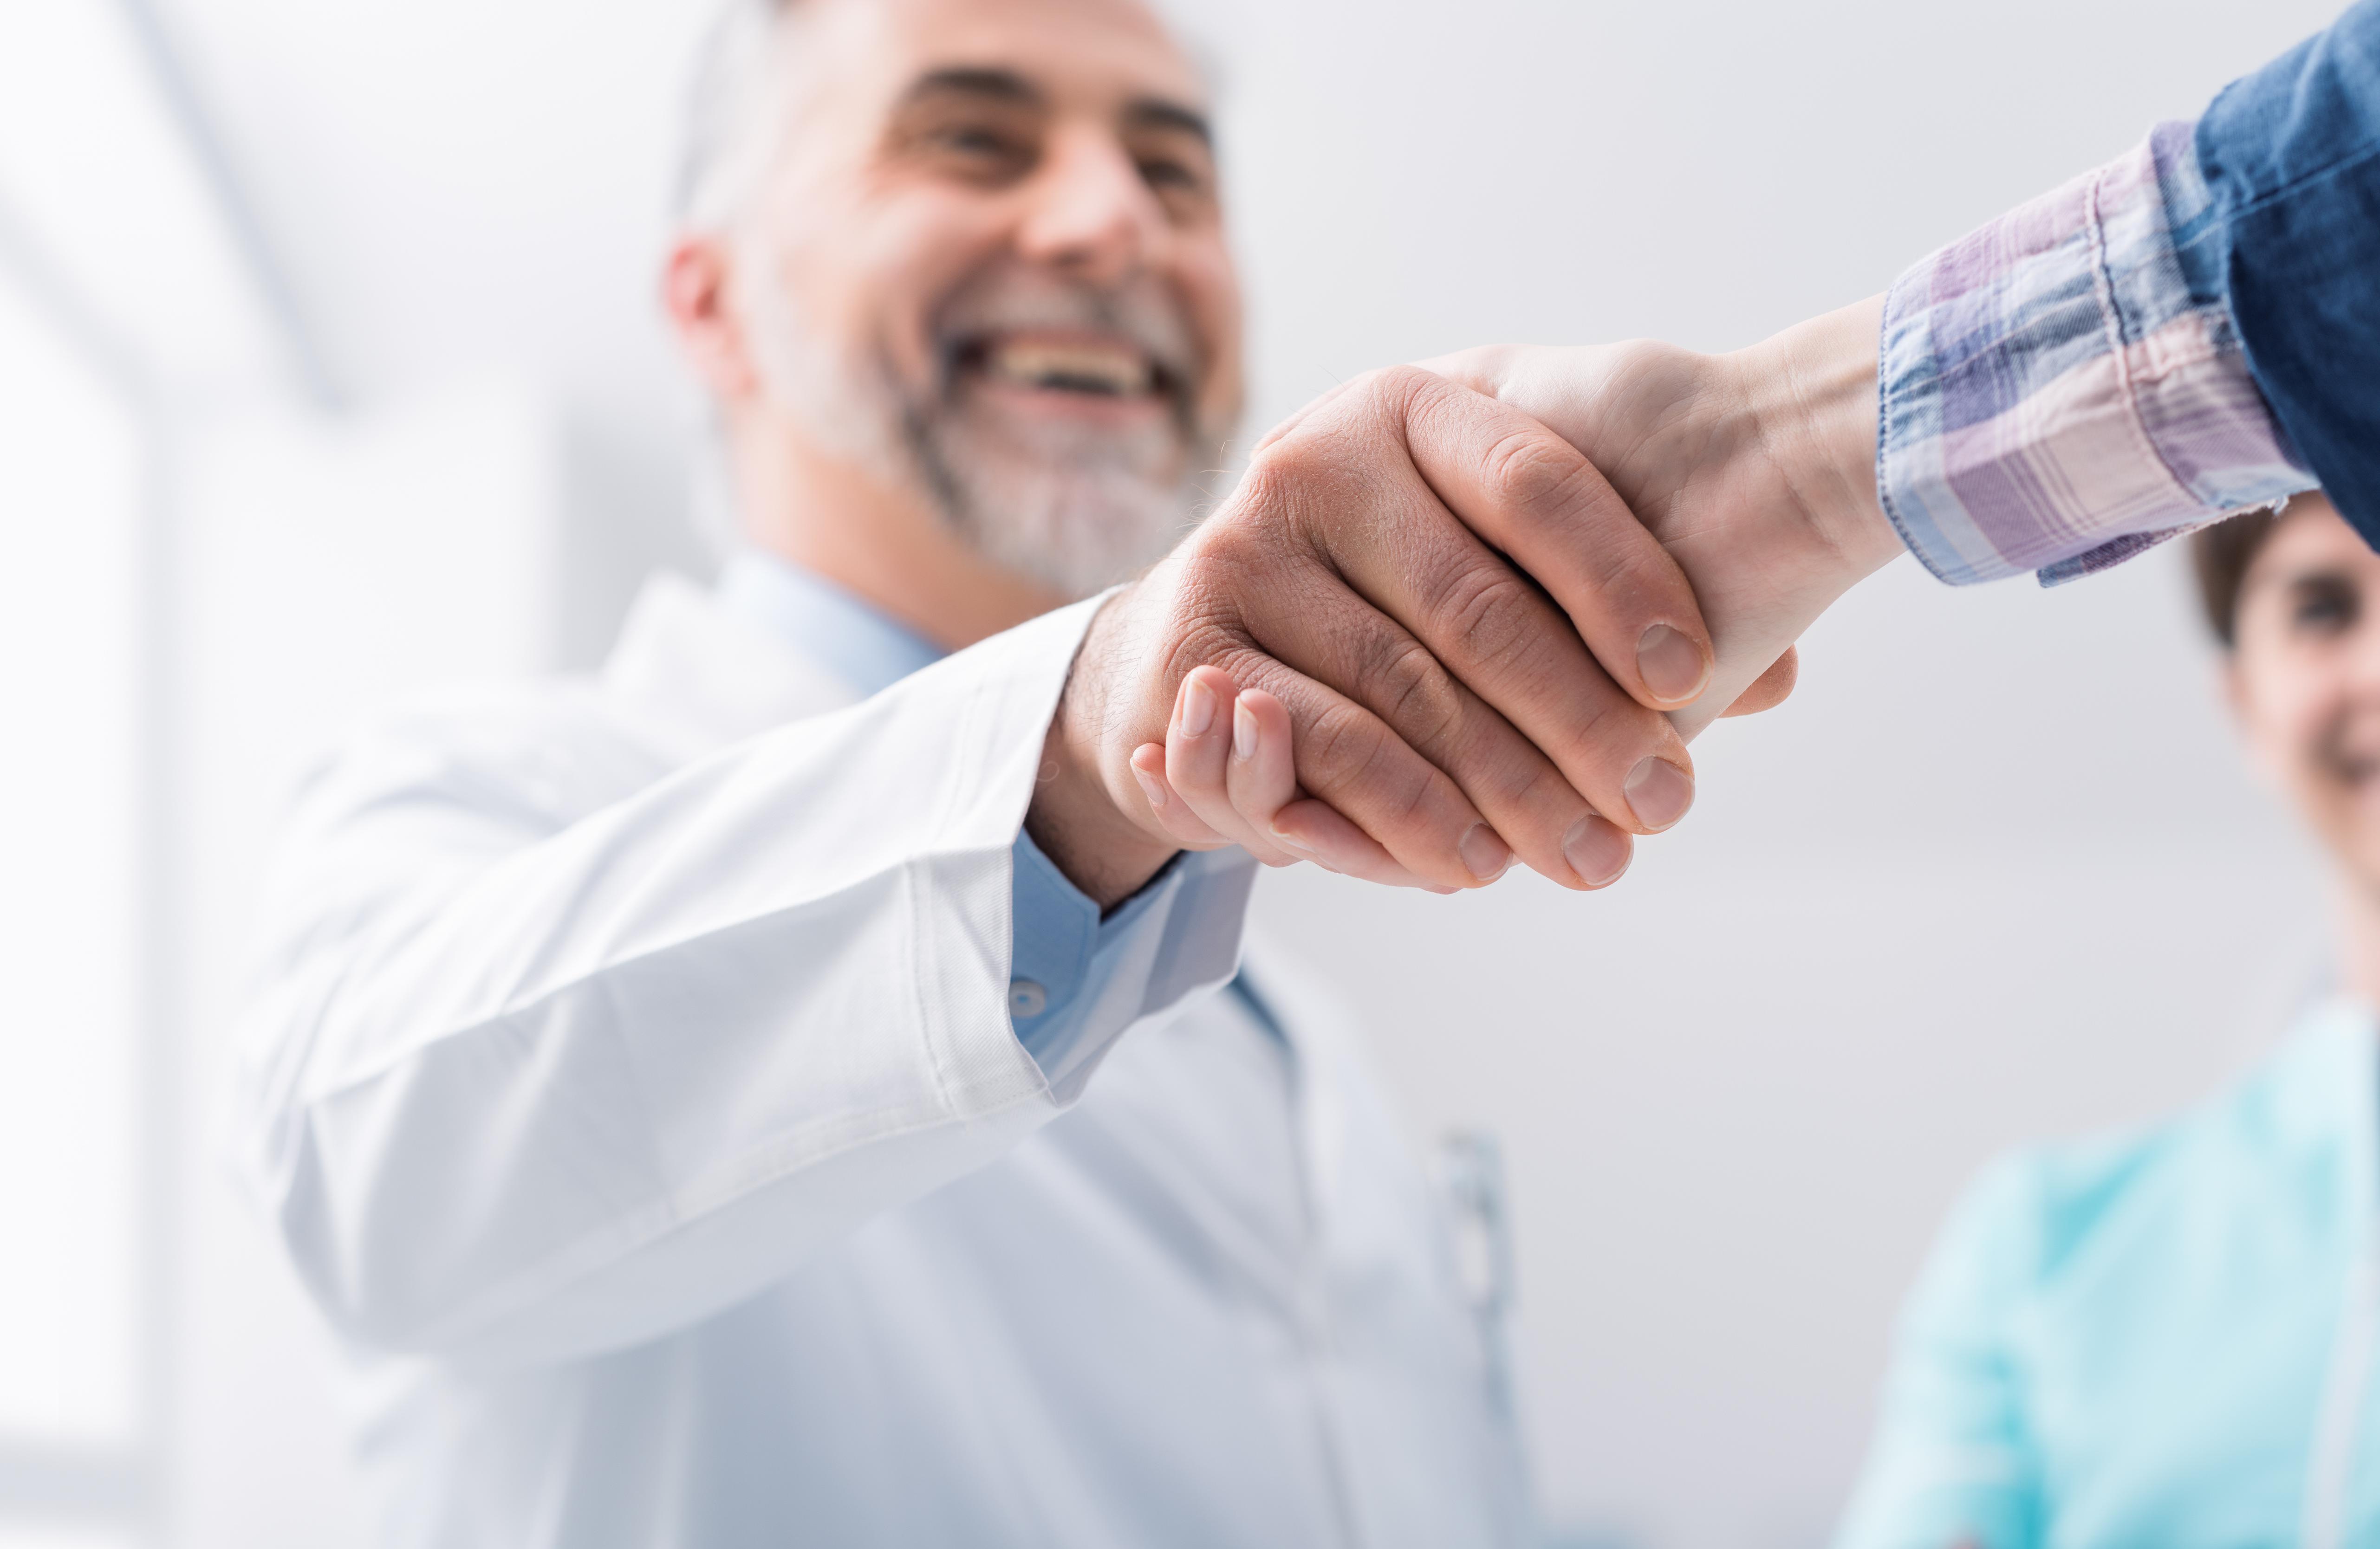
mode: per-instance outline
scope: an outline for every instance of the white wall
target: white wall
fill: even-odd
[[[1645,846],[1625,887],[1583,900],[1524,879],[1456,902],[1369,892],[1306,875],[1279,877],[1260,904],[1267,926],[1331,968],[1376,1017],[1381,1056],[1423,1131],[1484,1120],[1507,1138],[1517,1201],[1529,1403],[1546,1496],[1565,1521],[1647,1544],[1722,1549],[1818,1541],[1854,1468],[1892,1307],[1959,1180],[2002,1144],[2155,1113],[2204,1088],[2256,1048],[2312,944],[2312,863],[2235,766],[2169,553],[2055,594],[2020,584],[1954,595],[1900,565],[1854,596],[1806,642],[1803,690],[1786,710],[1705,739],[1701,806],[1683,830]],[[1912,1],[1272,0],[1238,6],[1227,133],[1237,223],[1256,301],[1256,430],[1335,381],[1374,365],[1500,338],[1577,342],[1649,333],[1723,349],[1880,288],[1918,253],[2110,154],[2327,18],[2331,0],[2007,0],[1988,7]],[[664,534],[685,425],[649,303],[670,107],[694,8],[680,0],[366,0],[329,10],[297,0],[181,0],[178,5],[337,369],[360,398],[491,364],[544,384],[580,427],[561,475],[574,590],[561,601],[565,652],[583,659]],[[324,1541],[301,1510],[273,1531],[283,1543]]]

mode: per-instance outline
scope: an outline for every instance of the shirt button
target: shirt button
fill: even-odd
[[[1012,981],[1009,990],[1008,1002],[1013,1017],[1023,1019],[1038,1017],[1047,1010],[1049,998],[1047,990],[1041,984],[1027,978],[1016,978]]]

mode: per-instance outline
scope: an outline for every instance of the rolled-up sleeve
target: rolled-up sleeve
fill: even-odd
[[[2380,0],[2362,0],[2323,32],[2222,91],[2195,127],[2196,165],[2217,214],[2206,257],[2265,398],[2339,513],[2375,547],[2380,547]]]
[[[2034,571],[2046,585],[2097,571],[2194,526],[2283,500],[2315,484],[2262,394],[2227,305],[2222,221],[2198,164],[2190,124],[2163,125],[2130,154],[2024,206],[1923,260],[1898,280],[1888,297],[1881,344],[1878,479],[1881,502],[1907,545],[1938,578],[1964,585]]]

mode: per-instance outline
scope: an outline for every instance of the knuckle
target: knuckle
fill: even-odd
[[[1597,556],[1639,564],[1651,539],[1589,461],[1568,443],[1540,428],[1515,428],[1500,437],[1484,460],[1484,473],[1499,502],[1530,524],[1568,531],[1587,525],[1602,525],[1609,529],[1604,539],[1588,546]],[[1623,514],[1630,518],[1625,528],[1609,520]],[[1642,536],[1643,542],[1629,542],[1630,529]]]
[[[1337,438],[1300,430],[1252,458],[1229,513],[1213,522],[1217,541],[1250,557],[1279,558],[1286,549],[1306,543],[1315,514],[1338,512],[1353,504],[1363,478],[1361,470],[1350,466],[1341,453]]]
[[[1425,749],[1441,745],[1462,718],[1460,698],[1443,668],[1428,648],[1409,638],[1387,638],[1380,641],[1359,669],[1360,697],[1415,747]]]
[[[1565,728],[1565,755],[1560,761],[1565,768],[1597,774],[1615,794],[1622,779],[1648,753],[1661,751],[1667,741],[1660,732],[1669,725],[1665,719],[1614,692],[1596,695],[1582,715]]]
[[[1304,489],[1330,471],[1325,437],[1293,431],[1253,457],[1241,487],[1241,505],[1265,507],[1291,503],[1299,498]]]
[[[1443,579],[1432,607],[1450,642],[1460,649],[1465,660],[1490,669],[1510,668],[1529,656],[1543,637],[1548,624],[1543,599],[1519,574],[1489,559],[1456,569]]]
[[[1690,583],[1662,551],[1615,551],[1612,544],[1585,544],[1587,596],[1584,602],[1572,600],[1583,628],[1597,623],[1608,631],[1623,626],[1633,630],[1655,619],[1668,620],[1692,631],[1703,615]]]
[[[1386,403],[1407,405],[1445,388],[1445,379],[1416,366],[1402,364],[1378,369],[1366,378],[1366,388],[1375,398]]]
[[[1588,805],[1560,771],[1539,756],[1507,761],[1500,767],[1492,782],[1493,798],[1506,810],[1548,815],[1548,825],[1558,834]]]
[[[1363,785],[1365,773],[1376,767],[1384,747],[1383,729],[1343,707],[1332,706],[1320,712],[1299,734],[1301,762],[1310,761],[1316,781],[1334,793],[1350,792]]]
[[[1318,717],[1306,737],[1318,779],[1333,802],[1367,827],[1407,825],[1427,799],[1430,771],[1421,760],[1400,756],[1404,750],[1399,739],[1384,725],[1352,707],[1340,706]]]
[[[1499,435],[1486,454],[1482,466],[1491,488],[1506,502],[1532,512],[1568,504],[1576,485],[1581,457],[1545,430],[1533,427],[1515,427]]]

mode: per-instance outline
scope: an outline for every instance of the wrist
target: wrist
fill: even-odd
[[[1880,295],[1789,329],[1737,356],[1768,450],[1825,551],[1827,567],[1842,590],[1898,556],[1904,547],[1880,505],[1876,484],[1879,336],[1884,298]]]
[[[1177,846],[1132,817],[1124,804],[1136,798],[1136,793],[1119,793],[1111,782],[1105,755],[1109,691],[1119,654],[1119,613],[1131,593],[1121,593],[1098,611],[1078,652],[1044,744],[1039,777],[1026,819],[1026,831],[1053,865],[1102,910],[1113,907],[1144,886],[1174,853]]]

